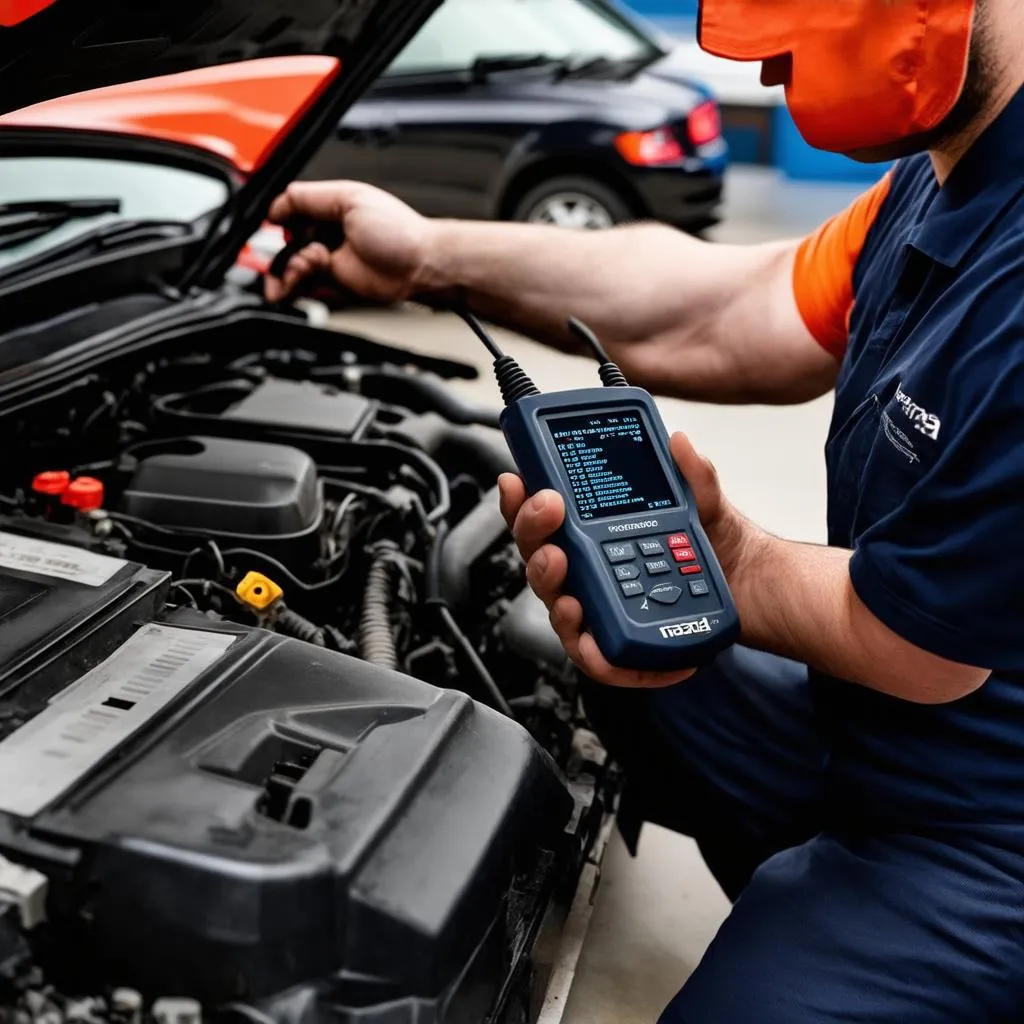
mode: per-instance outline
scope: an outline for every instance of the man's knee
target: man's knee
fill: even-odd
[[[688,681],[664,690],[622,690],[587,682],[582,693],[588,715],[612,756],[624,767],[627,781],[619,820],[626,843],[633,848],[644,820],[695,837],[715,877],[731,898],[738,894],[760,862],[778,850],[802,841],[819,828],[816,813],[819,803],[822,746],[807,706],[806,671],[790,664],[737,647]],[[781,746],[773,747],[765,736],[782,736]]]

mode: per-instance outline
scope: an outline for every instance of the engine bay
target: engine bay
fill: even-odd
[[[0,759],[9,780],[0,796],[0,853],[20,881],[0,892],[0,1000],[5,1018],[21,1024],[243,1017],[248,1021],[525,1022],[535,983],[531,949],[554,904],[568,900],[616,798],[617,782],[581,708],[577,678],[532,593],[498,506],[495,477],[513,466],[492,409],[469,406],[445,382],[476,375],[472,368],[280,316],[253,314],[166,335],[119,357],[94,360],[88,372],[5,413],[8,450],[0,486]]]

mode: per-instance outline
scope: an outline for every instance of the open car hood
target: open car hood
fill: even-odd
[[[439,5],[442,0],[146,0],[8,0],[0,5],[0,114],[63,95],[192,70],[269,57],[321,55],[330,59],[317,86],[301,94],[298,107],[274,135],[271,148],[261,153],[249,178],[211,229],[212,235],[197,265],[190,269],[187,284],[217,285],[251,235],[258,228],[273,197],[299,173],[335,125]]]

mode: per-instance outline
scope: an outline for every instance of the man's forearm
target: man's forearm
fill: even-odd
[[[574,342],[564,327],[568,316],[578,316],[594,329],[634,382],[665,394],[717,402],[798,402],[825,392],[834,381],[835,363],[810,340],[795,310],[791,287],[793,245],[729,246],[704,242],[662,225],[643,224],[602,232],[576,232],[532,225],[438,221],[431,263],[423,272],[428,290],[457,291],[478,312],[497,322],[558,347],[571,348]]]
[[[957,700],[981,685],[989,674],[984,670],[951,662],[909,644],[874,617],[854,591],[849,574],[851,551],[789,542],[763,533],[753,533],[730,581],[743,624],[743,641],[750,646],[798,660],[827,673],[915,703],[932,704]]]

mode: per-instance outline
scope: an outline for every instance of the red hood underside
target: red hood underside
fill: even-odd
[[[259,168],[339,69],[336,59],[317,55],[271,58],[204,69],[65,96],[0,116],[0,127],[67,129],[108,132],[161,139],[204,149],[230,161],[245,176]]]

